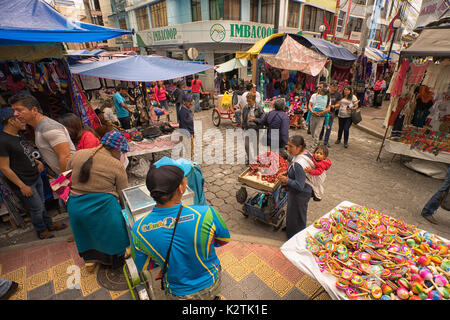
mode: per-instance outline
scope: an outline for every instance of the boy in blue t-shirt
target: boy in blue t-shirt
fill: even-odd
[[[114,103],[116,111],[117,117],[123,129],[131,129],[130,117],[130,113],[134,113],[132,109],[128,107],[123,96],[123,95],[127,95],[128,97],[128,92],[126,87],[127,86],[122,84],[118,86],[117,91],[114,95],[113,98]]]

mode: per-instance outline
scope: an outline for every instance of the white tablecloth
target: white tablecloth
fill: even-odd
[[[386,139],[384,145],[385,150],[392,153],[404,155],[420,159],[446,163],[450,164],[450,153],[446,152],[440,152],[437,156],[429,152],[416,150],[414,149],[410,149],[410,145],[400,142]]]
[[[320,230],[316,228],[312,225],[298,233],[282,245],[281,250],[288,260],[306,274],[320,283],[333,300],[349,300],[343,290],[338,289],[335,285],[336,281],[336,277],[326,271],[321,272],[318,265],[315,260],[315,256],[306,248],[306,238],[308,237],[308,233],[312,236]],[[346,207],[354,205],[356,204],[348,201],[344,201],[320,218],[328,218],[333,211],[341,207]],[[435,235],[443,241],[448,242],[448,240]],[[425,232],[423,229],[421,232]]]

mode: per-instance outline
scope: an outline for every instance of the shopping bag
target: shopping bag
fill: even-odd
[[[362,120],[361,111],[359,107],[358,109],[354,110],[352,110],[351,115],[352,121],[355,125],[361,122]]]
[[[222,98],[221,103],[221,105],[223,110],[227,110],[231,108],[232,106],[232,94],[231,94],[226,91],[225,91]]]
[[[60,175],[54,180],[50,183],[52,190],[65,202],[67,202],[70,191],[71,183],[71,178],[72,170],[71,170],[64,172]]]

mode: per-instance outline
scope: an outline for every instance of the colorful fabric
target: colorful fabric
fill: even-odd
[[[410,63],[409,59],[403,59],[403,60],[400,67],[397,77],[394,87],[393,87],[391,95],[401,95],[402,93],[403,87],[406,77],[406,76]]]
[[[295,70],[303,72],[310,75],[317,76],[324,67],[327,60],[325,56],[317,53],[312,50],[305,47],[289,36],[287,36],[276,55],[264,55],[264,58],[267,63],[273,67],[281,69]],[[289,79],[289,72],[286,73],[285,79]]]
[[[423,64],[419,64],[411,63],[411,66],[410,64],[411,70],[408,79],[408,83],[409,85],[414,84],[420,84],[422,80],[427,69],[432,62],[430,61],[427,62]]]
[[[105,193],[92,193],[81,195],[70,195],[67,203],[67,207],[71,227],[79,253],[85,252],[89,250],[95,250],[110,255],[116,255],[120,256],[124,254],[126,249],[130,244],[125,222],[122,216],[121,210],[122,210],[117,198],[113,195]]]
[[[220,262],[213,247],[219,247],[229,242],[230,234],[226,225],[216,210],[208,205],[196,206],[184,206],[182,210],[173,241],[170,259],[164,281],[168,292],[177,296],[189,295],[209,287],[217,281],[221,268]],[[132,250],[133,258],[139,270],[148,270],[158,266],[163,266],[172,236],[175,220],[181,204],[167,208],[154,207],[150,213],[135,223],[132,232],[132,242],[135,250]]]
[[[109,146],[123,153],[127,153],[130,149],[126,138],[121,132],[117,131],[112,131],[107,133],[106,133],[100,142],[101,144]]]

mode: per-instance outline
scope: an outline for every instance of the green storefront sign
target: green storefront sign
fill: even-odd
[[[169,29],[165,29],[154,31],[152,32],[154,41],[174,40],[175,40],[177,35],[177,29],[175,28],[167,28]]]
[[[240,24],[230,24],[230,37],[233,38],[233,37],[238,38],[243,38],[262,39],[273,34],[275,30],[271,27],[258,26],[254,25]]]

